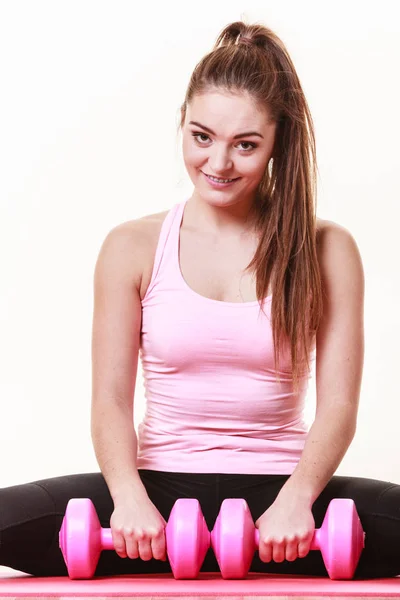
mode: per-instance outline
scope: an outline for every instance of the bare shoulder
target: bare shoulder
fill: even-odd
[[[150,214],[142,217],[134,221],[135,222],[149,235],[151,236],[159,232],[160,229],[165,218],[168,214],[169,210]]]
[[[102,245],[96,267],[96,272],[108,263],[112,270],[118,270],[119,274],[127,280],[131,280],[137,290],[141,290],[142,282],[146,277],[149,268],[153,261],[162,224],[169,211],[150,214],[139,218],[126,221],[119,224],[112,228],[107,235]]]
[[[355,239],[348,229],[332,221],[321,219],[317,219],[317,251],[323,284],[326,290],[340,289],[341,285],[353,287],[356,292],[357,288],[361,293],[364,283],[364,277],[362,261],[359,249]]]
[[[350,253],[358,252],[358,246],[351,232],[343,226],[332,221],[318,218],[317,221],[317,245],[319,257],[323,257],[328,252],[329,254],[333,253],[337,254],[341,252]]]

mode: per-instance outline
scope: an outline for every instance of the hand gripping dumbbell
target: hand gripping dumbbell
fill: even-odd
[[[75,579],[85,579],[93,577],[102,550],[115,550],[110,529],[101,527],[95,508],[91,500],[86,498],[77,498],[69,500],[59,534],[59,543],[70,578]],[[193,579],[197,577],[211,543],[210,535],[198,499],[185,499],[176,500],[171,511],[165,531],[167,552],[173,574],[176,579]]]
[[[365,536],[353,499],[336,498],[330,501],[321,529],[316,529],[311,543],[310,550],[320,550],[330,579],[352,579],[364,546]],[[211,543],[221,571],[222,577],[226,579],[238,579],[245,578],[249,570],[255,551],[259,546],[259,530],[255,528],[249,508],[244,499],[224,499],[219,514],[211,534]]]

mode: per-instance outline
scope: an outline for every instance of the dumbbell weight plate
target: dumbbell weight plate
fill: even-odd
[[[71,579],[93,578],[101,551],[101,526],[94,506],[91,500],[86,498],[74,498],[69,500],[59,534],[59,545],[61,550]]]
[[[331,579],[351,579],[353,576],[361,555],[364,545],[365,535],[353,500],[345,498],[333,498],[330,503],[325,516],[323,525],[320,529],[316,531],[316,536],[312,542],[311,549],[317,549],[324,546],[324,562]]]
[[[247,576],[255,551],[257,547],[255,541],[255,526],[247,502],[243,499],[225,499],[221,505],[220,511],[211,534],[211,543],[220,568],[223,579],[242,579]]]
[[[191,498],[181,498],[176,501],[172,509],[165,529],[167,550],[168,556],[173,574],[176,579],[193,579],[197,577],[204,560],[210,544],[210,534],[198,500]]]

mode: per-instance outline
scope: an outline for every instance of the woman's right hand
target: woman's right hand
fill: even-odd
[[[166,552],[165,529],[167,524],[161,514],[149,498],[140,496],[140,498],[126,499],[114,504],[114,510],[110,519],[110,523],[115,550],[122,559],[128,557],[132,559],[138,558],[147,561],[153,558],[163,561],[167,560]]]

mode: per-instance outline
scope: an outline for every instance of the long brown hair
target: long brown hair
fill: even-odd
[[[193,71],[181,109],[180,129],[184,126],[187,107],[195,96],[219,89],[235,93],[246,92],[258,105],[266,107],[277,124],[275,142],[272,154],[256,192],[255,203],[255,226],[261,237],[255,255],[246,270],[256,272],[256,292],[261,309],[271,282],[272,296],[271,317],[273,334],[276,371],[278,375],[281,344],[289,341],[294,389],[298,389],[299,378],[310,371],[309,357],[322,313],[322,287],[317,253],[316,208],[316,178],[317,168],[314,127],[310,111],[293,63],[283,43],[272,30],[259,23],[249,25],[239,21],[227,25],[219,35],[211,52],[198,63]],[[251,40],[251,44],[240,42],[241,36]]]

